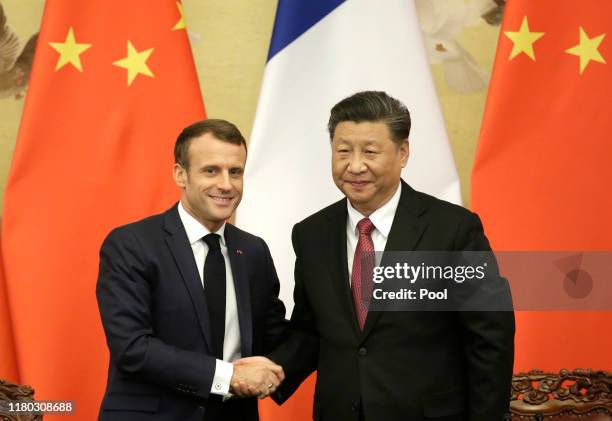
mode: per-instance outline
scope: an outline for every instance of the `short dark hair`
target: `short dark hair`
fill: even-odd
[[[332,140],[337,125],[342,122],[347,121],[358,123],[366,121],[369,122],[384,122],[387,126],[390,132],[392,140],[399,144],[409,137],[411,122],[410,114],[408,108],[400,101],[381,91],[363,91],[352,95],[344,99],[335,105],[331,110],[328,126],[330,138]]]
[[[174,154],[175,162],[184,168],[189,170],[189,160],[188,151],[191,140],[207,133],[211,133],[216,138],[222,141],[244,146],[245,150],[248,148],[245,140],[237,127],[231,122],[221,119],[208,119],[196,122],[184,128],[177,138],[174,149]]]

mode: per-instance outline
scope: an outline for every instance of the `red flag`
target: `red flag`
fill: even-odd
[[[260,420],[264,421],[279,420],[285,421],[310,420],[312,416],[313,408],[313,392],[315,388],[316,380],[316,372],[308,377],[288,400],[280,407],[270,399],[261,400],[259,407]]]
[[[2,350],[0,361],[0,377],[11,382],[15,383],[19,381],[18,371],[13,338],[12,326],[6,292],[6,287],[2,259],[0,259],[0,350]],[[1,237],[0,239],[0,255],[1,253]]]
[[[610,134],[612,130],[612,121],[609,116],[609,103],[612,92],[612,28],[612,3],[592,0],[578,2],[567,0],[543,1],[515,0],[507,3],[472,179],[472,207],[481,215],[493,247],[498,250],[612,250],[612,196],[609,192],[612,175]],[[555,370],[562,368],[588,367],[602,369],[611,369],[612,336],[601,331],[612,326],[612,312],[526,312],[517,314],[516,370],[536,368]]]
[[[204,117],[204,110],[182,14],[181,4],[173,0],[154,1],[136,0],[127,2],[118,0],[71,2],[47,0],[28,93],[5,196],[3,231],[3,259],[21,382],[33,385],[38,399],[75,400],[77,420],[95,420],[105,384],[108,355],[95,299],[98,253],[102,240],[112,227],[164,210],[179,198],[179,191],[172,181],[173,147],[176,137],[184,126]]]

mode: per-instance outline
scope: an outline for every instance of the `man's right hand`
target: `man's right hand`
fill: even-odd
[[[248,357],[238,360],[233,363],[234,367],[231,383],[231,392],[240,397],[245,397],[256,396],[264,398],[274,392],[284,379],[283,368],[265,357],[257,356],[255,357]]]

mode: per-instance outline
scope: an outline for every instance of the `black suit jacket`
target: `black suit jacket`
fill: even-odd
[[[175,205],[166,212],[113,230],[104,241],[100,254],[100,267],[96,293],[110,354],[107,386],[99,415],[100,421],[177,420],[258,420],[256,399],[232,399],[223,403],[216,395],[209,395],[214,375],[216,362],[210,348],[210,322],[203,289],[192,250]],[[262,239],[227,224],[224,232],[235,285],[240,332],[242,357],[269,352],[283,334],[285,326],[283,303],[278,299],[279,284],[269,249]]]
[[[313,416],[315,420],[358,420],[360,416],[367,421],[403,421],[438,420],[501,421],[508,407],[513,361],[514,316],[512,312],[401,312],[397,311],[369,312],[363,331],[359,329],[353,306],[348,276],[346,242],[347,204],[345,198],[295,225],[292,238],[296,256],[294,302],[290,338],[269,356],[284,367],[287,379],[274,398],[281,404],[313,370],[318,369]],[[401,196],[386,246],[389,251],[490,250],[479,219],[476,215],[463,208],[416,191],[402,181]],[[505,279],[499,278],[505,292],[509,293]]]

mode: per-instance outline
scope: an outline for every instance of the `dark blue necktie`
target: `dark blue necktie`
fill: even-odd
[[[204,265],[204,290],[209,313],[209,317],[212,331],[212,350],[216,358],[223,359],[223,346],[225,330],[226,279],[225,261],[220,248],[220,236],[217,234],[208,234],[202,238],[209,248]]]

